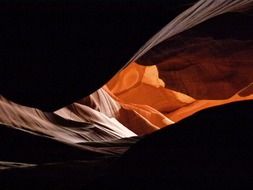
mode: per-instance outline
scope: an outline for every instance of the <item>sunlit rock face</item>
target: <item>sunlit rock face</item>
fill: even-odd
[[[238,90],[234,93],[229,93],[231,97],[226,98],[226,91],[220,91],[214,93],[219,93],[224,99],[215,99],[207,96],[204,98],[195,98],[173,90],[168,88],[163,80],[158,77],[159,71],[156,66],[142,66],[135,63],[132,63],[112,79],[104,88],[107,89],[115,101],[121,105],[121,111],[116,116],[124,125],[134,131],[139,135],[149,133],[155,130],[177,122],[191,115],[196,112],[209,107],[220,105],[232,102],[253,99],[253,95],[250,92],[250,88],[246,86],[245,90]],[[136,121],[136,115],[130,115],[130,111],[138,115],[138,120],[147,121],[141,123]],[[244,92],[245,96],[240,95],[240,91]],[[194,88],[193,84],[190,88]],[[214,81],[210,81],[212,84]]]

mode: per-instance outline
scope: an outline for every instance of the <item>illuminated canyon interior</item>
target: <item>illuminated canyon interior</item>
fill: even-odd
[[[1,84],[0,111],[1,136],[0,179],[4,188],[9,189],[17,187],[51,189],[94,189],[106,187],[119,190],[118,184],[125,183],[127,189],[142,189],[148,186],[160,189],[165,184],[171,187],[184,189],[184,185],[191,184],[201,189],[214,183],[201,178],[195,181],[194,176],[224,177],[224,181],[215,183],[214,187],[226,185],[241,172],[243,181],[252,174],[245,170],[244,166],[231,170],[221,166],[214,161],[220,163],[247,148],[251,149],[253,145],[249,137],[253,130],[247,127],[253,124],[251,116],[253,105],[253,41],[252,37],[253,27],[252,0],[201,0],[196,2],[177,4],[181,12],[169,16],[170,20],[159,28],[154,27],[156,31],[155,35],[143,32],[148,38],[139,42],[142,46],[127,52],[128,59],[121,65],[109,67],[114,63],[104,63],[97,50],[97,59],[90,68],[93,58],[81,65],[63,65],[63,72],[55,70],[57,66],[46,65],[37,74],[29,73],[29,62],[20,65],[10,61],[9,65],[4,65],[1,80],[7,85]],[[236,167],[251,160],[252,153],[248,152],[246,157],[231,161]],[[172,179],[166,183],[159,177],[160,173],[167,179]],[[181,156],[189,156],[189,160],[184,162]],[[216,167],[221,169],[224,175],[216,171]],[[61,86],[61,81],[66,82],[65,88]],[[31,70],[36,69],[31,60]],[[249,139],[247,146],[242,139]],[[13,63],[14,74],[10,75]],[[108,60],[112,59],[108,49]],[[202,170],[197,163],[204,164]],[[121,52],[115,44],[115,51]],[[70,55],[77,56],[70,49]],[[36,76],[43,78],[36,82]],[[193,155],[202,154],[198,159]],[[241,135],[239,139],[235,138],[236,134]],[[85,49],[84,53],[91,54]],[[187,144],[188,148],[180,144]],[[171,167],[175,174],[171,174]],[[228,171],[234,174],[227,175]],[[225,140],[219,138],[223,135]],[[190,181],[185,179],[190,176]],[[38,62],[44,66],[44,62]],[[214,160],[208,160],[213,156]],[[150,166],[150,170],[144,169]],[[84,80],[82,84],[79,79]]]

